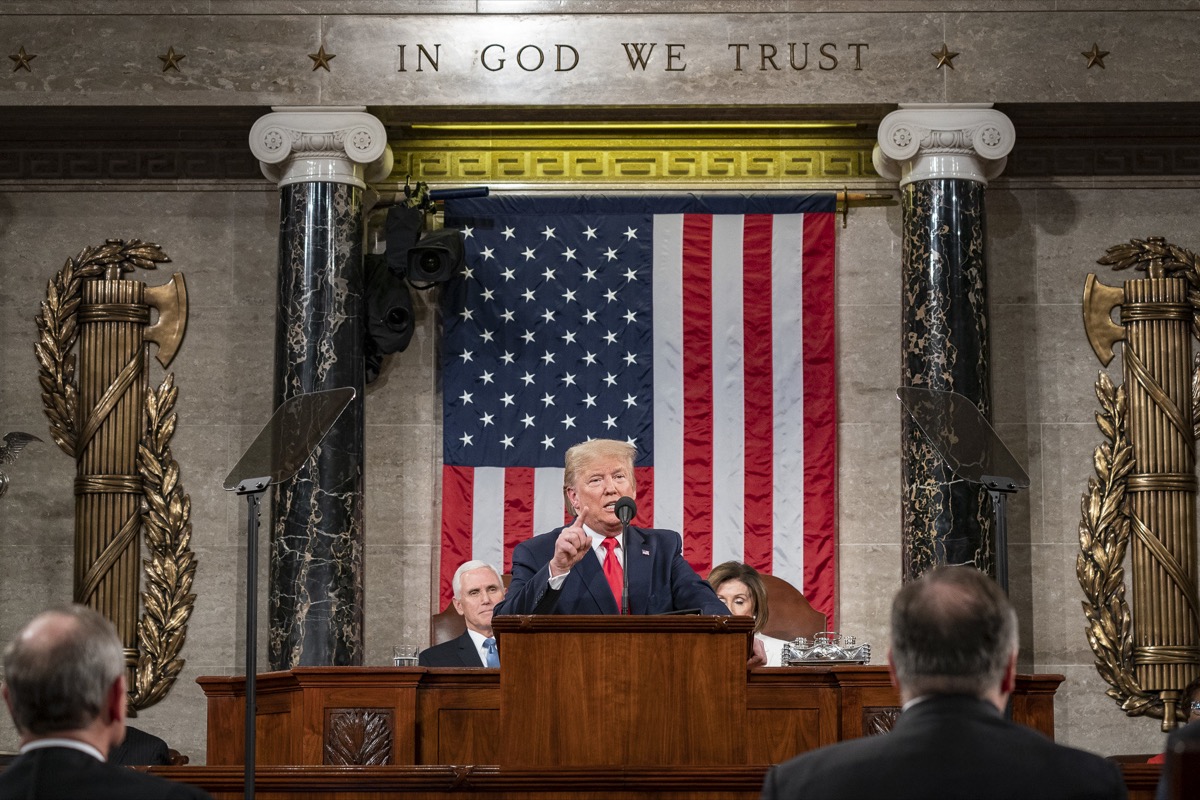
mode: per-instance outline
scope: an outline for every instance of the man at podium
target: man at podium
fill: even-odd
[[[727,616],[729,612],[710,587],[683,559],[681,535],[673,531],[628,526],[628,542],[623,541],[623,525],[618,513],[620,506],[632,506],[636,491],[633,465],[637,448],[623,441],[596,439],[570,447],[565,456],[564,493],[576,516],[572,523],[519,544],[513,552],[511,585],[504,601],[498,605],[495,614],[656,614],[695,609],[702,614]],[[628,607],[620,610],[624,571],[628,569]]]

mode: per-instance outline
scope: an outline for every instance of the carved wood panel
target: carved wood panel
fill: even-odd
[[[323,743],[323,764],[328,765],[366,766],[387,765],[393,763],[394,711],[388,708],[326,708]]]

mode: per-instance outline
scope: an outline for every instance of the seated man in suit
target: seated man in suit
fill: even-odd
[[[905,706],[891,733],[850,740],[805,753],[772,769],[765,778],[762,800],[886,797],[890,800],[969,798],[976,800],[1011,800],[1015,798],[1108,800],[1127,797],[1118,765],[1095,755],[1055,744],[1036,731],[1005,719],[1003,710],[1014,687],[1018,644],[1016,615],[1004,592],[988,577],[972,567],[938,567],[901,589],[892,604],[889,667]]]
[[[505,592],[503,580],[497,570],[485,561],[471,560],[459,566],[453,576],[452,581],[454,607],[464,618],[466,630],[462,635],[422,651],[418,658],[419,665],[425,667],[499,667],[499,657],[492,631],[492,618],[495,607],[504,597]]]
[[[0,800],[37,797],[41,800],[199,800],[210,797],[200,789],[107,763],[106,754],[124,738],[127,700],[123,646],[115,628],[104,616],[81,605],[41,613],[23,628],[4,652],[5,683],[2,692],[21,738],[20,756],[0,774]]]
[[[1172,763],[1176,746],[1186,743],[1191,748],[1200,748],[1200,719],[1194,719],[1187,724],[1172,732],[1168,737],[1166,751],[1166,763],[1161,774],[1155,797],[1159,800],[1172,800],[1177,796],[1186,796],[1179,793],[1172,784]]]
[[[513,554],[512,580],[507,597],[496,609],[496,614],[619,614],[624,570],[628,570],[629,606],[624,613],[653,614],[696,608],[701,614],[728,615],[728,610],[711,588],[683,559],[681,537],[673,531],[629,527],[630,542],[622,542],[622,524],[614,509],[618,498],[635,496],[634,462],[636,447],[617,440],[595,439],[569,448],[565,458],[564,490],[568,502],[577,514],[572,524],[529,539],[516,547]]]
[[[159,737],[127,724],[123,741],[108,752],[108,763],[124,766],[145,766],[170,765],[171,759],[168,744]]]

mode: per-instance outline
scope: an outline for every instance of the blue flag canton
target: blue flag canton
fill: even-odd
[[[468,265],[444,290],[443,390],[444,464],[461,466],[561,467],[566,449],[591,437],[629,440],[639,449],[638,465],[649,465],[653,437],[652,218],[648,213],[572,215],[508,214],[459,221]]]

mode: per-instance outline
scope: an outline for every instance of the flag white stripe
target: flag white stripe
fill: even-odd
[[[654,216],[653,270],[654,468],[654,527],[679,531],[683,530],[683,364],[681,348],[683,335],[682,263],[683,214]]]
[[[547,532],[562,525],[564,519],[563,468],[544,467],[534,469],[533,530],[529,535],[534,535]]]
[[[745,486],[744,332],[743,285],[744,215],[714,215],[713,220],[712,332],[713,376],[713,565],[730,560],[742,561],[744,556]]]
[[[774,453],[773,472],[774,515],[773,566],[772,572],[803,591],[804,543],[804,452],[802,287],[803,283],[803,215],[775,215],[772,240],[772,305]]]
[[[474,470],[474,486],[472,520],[472,542],[471,559],[479,559],[498,566],[503,564],[503,529],[504,511],[505,469],[497,467],[479,467]]]

